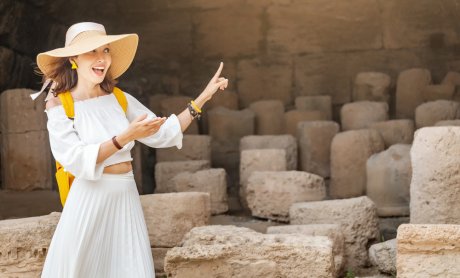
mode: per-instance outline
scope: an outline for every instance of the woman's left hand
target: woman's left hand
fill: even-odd
[[[224,90],[228,85],[228,79],[224,78],[225,77],[220,77],[223,67],[223,62],[221,62],[219,67],[217,71],[208,84],[202,93],[202,97],[203,96],[205,100],[210,100],[215,93],[216,93],[218,89]]]

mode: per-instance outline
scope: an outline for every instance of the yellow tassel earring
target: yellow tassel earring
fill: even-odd
[[[70,62],[72,66],[72,67],[70,68],[74,70],[78,68],[77,64],[72,60]]]

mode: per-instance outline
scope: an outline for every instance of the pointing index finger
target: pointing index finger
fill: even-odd
[[[216,79],[219,77],[223,68],[223,62],[220,62],[220,65],[214,77]]]

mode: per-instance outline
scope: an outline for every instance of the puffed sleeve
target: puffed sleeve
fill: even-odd
[[[157,132],[152,135],[142,138],[136,140],[150,147],[155,148],[165,148],[175,146],[179,149],[182,149],[183,132],[182,132],[179,120],[175,114],[171,114],[166,120]],[[137,117],[142,114],[146,113],[150,115],[156,116],[152,111],[145,106],[134,97],[128,93],[125,92],[128,101],[127,116],[130,123]]]
[[[45,111],[48,117],[47,126],[49,137],[51,150],[54,157],[65,169],[76,177],[92,180],[96,180],[101,177],[104,169],[103,163],[96,164],[101,143],[93,144],[87,144],[81,141],[78,134],[73,125],[73,121],[68,119],[62,106],[56,106]]]

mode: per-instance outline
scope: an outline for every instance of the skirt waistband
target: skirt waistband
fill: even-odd
[[[121,178],[132,179],[134,176],[133,170],[130,171],[125,173],[116,174],[108,173],[102,173],[101,178],[117,178],[117,179]]]

